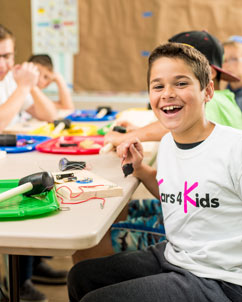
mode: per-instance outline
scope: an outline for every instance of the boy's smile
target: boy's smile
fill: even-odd
[[[181,59],[175,58],[161,57],[154,62],[151,70],[150,81],[150,102],[153,110],[157,117],[164,126],[171,131],[175,140],[181,143],[187,143],[188,137],[192,142],[204,138],[198,137],[203,127],[206,127],[207,123],[205,116],[205,102],[211,100],[211,90],[213,91],[209,85],[210,89],[206,88],[202,90],[199,82],[189,65]]]

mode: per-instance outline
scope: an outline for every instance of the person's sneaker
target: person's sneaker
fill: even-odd
[[[24,282],[24,283],[19,289],[19,302],[48,302],[48,300],[45,295],[35,288],[31,280],[29,279]],[[3,285],[1,289],[2,291],[3,297],[7,300],[0,300],[1,302],[3,301],[4,302],[9,301],[9,296],[7,279],[5,277],[3,280]]]
[[[48,284],[57,285],[66,284],[67,280],[67,271],[65,270],[56,270],[50,267],[46,262],[42,261],[40,263],[33,268],[33,272],[31,280],[35,283]]]
[[[48,300],[45,295],[35,288],[32,282],[28,278],[20,288],[19,292],[20,296],[20,302],[48,302]]]
[[[4,284],[0,284],[0,302],[7,302],[9,301],[8,297],[8,294],[6,292],[5,286]]]

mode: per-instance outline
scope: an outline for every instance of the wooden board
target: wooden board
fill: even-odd
[[[152,110],[149,110],[141,108],[130,108],[132,109],[125,110],[119,113],[116,118],[117,121],[127,121],[133,124],[134,126],[141,127],[145,126],[155,121],[157,121],[157,119],[154,114]]]
[[[3,131],[3,134],[27,134],[34,131],[39,128],[45,125],[47,125],[47,122],[43,121],[39,121],[34,119],[33,120],[21,122],[11,126],[6,127]]]
[[[4,134],[28,134],[34,131],[39,128],[44,126],[48,124],[46,121],[41,121],[34,118],[31,118],[31,119],[17,123],[13,125],[9,126],[6,127],[3,131]],[[57,112],[57,119],[61,119],[70,114],[74,111],[72,110],[65,110],[59,109]]]
[[[123,195],[123,189],[117,185],[89,171],[85,170],[69,170],[64,172],[53,173],[56,185],[56,190],[57,194],[68,200],[75,202],[76,201],[84,201],[90,198],[98,197],[99,198],[103,198],[121,196]],[[78,181],[88,180],[89,179],[93,181],[85,183],[78,183],[75,181],[70,181],[66,182],[67,178],[59,180],[57,178],[58,175],[68,174],[72,173],[76,177]]]

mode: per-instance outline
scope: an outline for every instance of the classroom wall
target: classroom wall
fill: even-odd
[[[5,26],[13,32],[16,38],[16,62],[19,63],[24,61],[28,59],[32,52],[31,24],[31,19],[30,0],[0,0],[0,23]]]
[[[147,59],[150,51],[160,43],[165,42],[171,36],[181,31],[206,29],[221,40],[225,40],[231,35],[242,35],[242,1],[236,0],[148,0],[79,0],[79,28],[80,52],[74,56],[74,91],[78,93],[82,91],[95,91],[134,92],[146,90],[146,79]],[[17,50],[16,61],[20,62],[27,59],[31,53],[31,31],[30,0],[0,0],[1,4],[0,15],[0,22],[7,26],[15,33],[17,40],[16,46]]]

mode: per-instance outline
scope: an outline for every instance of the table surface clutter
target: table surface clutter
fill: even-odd
[[[124,177],[121,167],[121,162],[114,151],[104,154],[81,155],[45,153],[37,151],[30,152],[8,153],[0,158],[0,189],[2,180],[20,179],[26,176],[34,173],[46,171],[51,172],[54,176],[56,184],[56,193],[59,207],[55,210],[45,214],[22,217],[15,217],[8,219],[0,216],[0,252],[15,255],[72,255],[76,250],[89,248],[97,245],[120,213],[138,186],[139,182],[136,178],[131,175]],[[83,161],[86,165],[86,170],[74,170],[60,171],[59,162],[64,156],[69,161],[78,162]],[[157,148],[157,143],[153,143],[149,153],[145,159],[147,163],[151,163],[155,157]],[[85,194],[85,202],[80,202],[81,198],[78,192],[79,188],[82,194]],[[93,183],[88,185],[89,179],[92,179]],[[70,179],[66,182],[67,175]],[[60,177],[58,182],[55,177]],[[69,181],[72,183],[68,186]],[[61,178],[65,178],[62,182]]]

